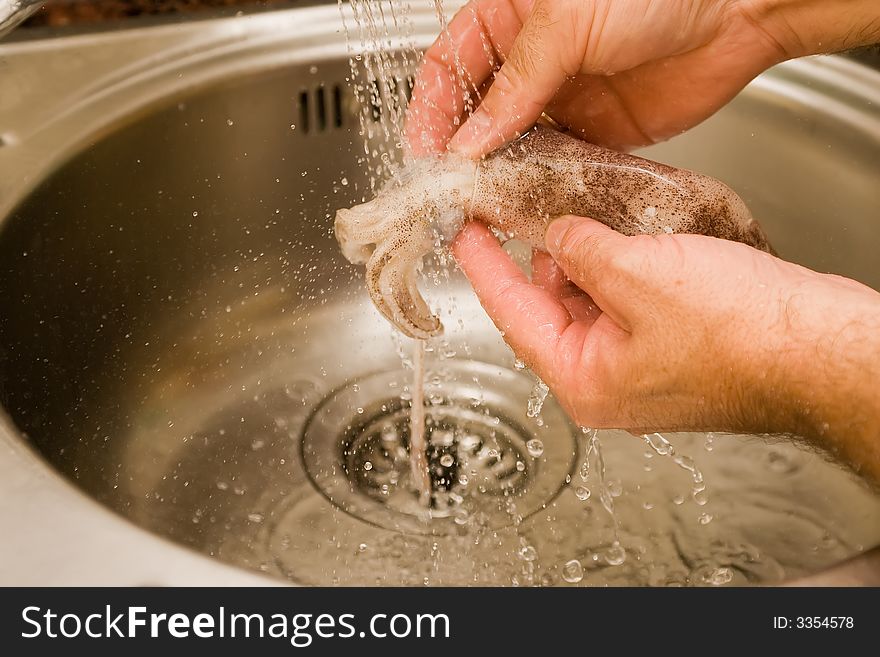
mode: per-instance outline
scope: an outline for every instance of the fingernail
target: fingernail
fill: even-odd
[[[549,253],[556,259],[560,251],[561,244],[570,227],[575,223],[576,218],[572,217],[562,217],[552,221],[545,232],[545,245]]]
[[[479,147],[492,127],[492,118],[485,110],[477,109],[464,123],[451,139],[448,145],[449,150],[467,156],[479,155]]]

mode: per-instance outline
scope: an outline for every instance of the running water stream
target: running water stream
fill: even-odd
[[[425,346],[423,341],[415,341],[413,349],[413,371],[412,394],[410,418],[410,466],[413,483],[418,493],[420,505],[427,507],[431,504],[432,485],[427,456],[424,389],[425,385]]]
[[[398,154],[405,147],[404,118],[407,93],[401,82],[405,77],[402,73],[412,70],[420,55],[412,44],[411,7],[405,0],[350,0],[356,28],[352,29],[345,21],[344,3],[339,0],[350,56],[350,84],[360,105],[360,132],[364,148],[362,164],[369,169],[371,190],[375,190],[397,174],[401,165]],[[422,506],[430,508],[432,501],[432,483],[427,454],[425,399],[425,343],[417,340],[412,342],[412,372],[409,451],[412,483]],[[467,114],[473,110],[475,95],[457,53],[453,52],[454,63]],[[449,36],[448,22],[441,0],[431,0],[434,6],[441,35]]]
[[[404,115],[407,90],[401,88],[402,72],[411,69],[420,55],[411,43],[400,48],[400,42],[409,43],[412,33],[409,3],[404,1],[384,2],[380,0],[351,0],[350,4],[355,23],[354,30],[346,22],[345,2],[340,0],[339,5],[343,20],[350,57],[350,85],[359,104],[359,132],[363,141],[364,155],[360,162],[369,170],[371,192],[375,191],[396,174],[401,164],[398,155],[404,144]],[[427,453],[424,398],[425,350],[422,341],[412,341],[412,371],[409,451],[411,481],[422,507],[430,507],[432,490]]]

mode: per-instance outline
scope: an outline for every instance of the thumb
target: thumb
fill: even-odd
[[[517,37],[505,62],[500,69],[479,106],[449,142],[449,149],[470,158],[477,158],[501,146],[524,132],[534,124],[570,74],[575,73],[579,66],[570,34],[570,3],[547,0],[536,0],[533,8]]]
[[[597,305],[625,330],[631,330],[633,299],[639,295],[638,261],[642,259],[632,240],[595,220],[574,216],[565,216],[552,221],[545,234],[545,247],[571,282],[590,295]]]

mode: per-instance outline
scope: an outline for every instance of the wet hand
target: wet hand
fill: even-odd
[[[407,136],[416,154],[442,150],[451,138],[448,148],[475,157],[492,150],[529,128],[546,110],[551,117],[589,141],[621,150],[662,140],[700,122],[726,103],[754,76],[787,56],[783,48],[753,20],[748,10],[751,3],[710,0],[472,0],[452,19],[448,31],[427,51],[408,113]],[[466,120],[469,100],[475,104],[481,92],[485,92],[476,112]]]
[[[680,235],[626,237],[590,219],[568,217],[553,221],[547,233],[547,253],[535,251],[531,280],[513,263],[494,236],[481,224],[470,223],[454,242],[454,253],[486,310],[513,350],[546,382],[574,420],[583,427],[627,429],[637,433],[659,430],[708,430],[754,433],[795,433],[812,440],[880,481],[880,398],[873,387],[880,370],[880,294],[852,280],[818,273],[737,243],[700,236]]]
[[[485,154],[526,130],[544,113],[590,142],[622,150],[657,142],[684,131],[710,116],[766,68],[785,59],[870,44],[880,40],[880,8],[875,0],[825,0],[820,3],[800,0],[471,0],[452,20],[447,31],[427,51],[408,112],[406,133],[411,148],[416,155],[451,149],[473,158]]]

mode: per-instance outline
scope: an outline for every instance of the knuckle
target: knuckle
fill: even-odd
[[[539,48],[535,47],[536,41],[535,37],[528,33],[523,33],[512,48],[510,56],[500,70],[493,85],[500,85],[502,92],[511,93],[526,88],[542,77],[543,57]]]
[[[658,244],[652,236],[641,235],[633,237],[621,237],[617,242],[614,249],[609,249],[605,263],[609,271],[628,280],[642,280],[650,276],[650,270]]]
[[[600,245],[599,237],[596,231],[584,226],[582,222],[576,222],[567,227],[561,239],[560,246],[563,254],[570,257],[575,255],[579,259],[583,257],[595,257],[597,249]]]
[[[557,8],[557,3],[552,3],[545,0],[538,0],[534,5],[529,15],[529,23],[540,29],[546,29],[552,26],[555,22],[555,15]]]
[[[506,63],[512,70],[513,74],[521,80],[531,80],[540,74],[542,70],[555,53],[553,45],[556,39],[548,33],[554,32],[558,22],[555,17],[553,8],[544,2],[537,2],[534,7],[529,17],[514,43]]]
[[[521,62],[520,58],[510,57],[500,69],[492,82],[491,89],[492,95],[503,98],[513,95],[519,89],[525,86],[528,76],[523,73]],[[490,96],[489,95],[482,105],[488,105]]]
[[[581,225],[575,225],[568,228],[560,244],[561,255],[576,272],[585,275],[591,273],[596,274],[615,269],[619,256],[617,249],[612,249],[606,236],[590,228],[586,228]]]
[[[645,260],[644,254],[638,249],[623,247],[625,248],[616,249],[606,255],[605,260],[605,267],[610,271],[622,276],[631,277],[637,277],[641,272],[644,266]]]

